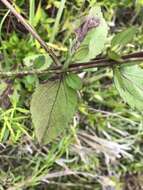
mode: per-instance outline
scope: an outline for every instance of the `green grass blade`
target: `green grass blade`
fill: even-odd
[[[57,15],[53,30],[50,40],[50,43],[53,43],[55,39],[55,37],[58,31],[59,27],[60,20],[63,12],[66,1],[67,0],[61,0],[61,2]]]

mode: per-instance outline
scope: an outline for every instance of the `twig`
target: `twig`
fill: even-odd
[[[30,24],[26,22],[26,21],[15,9],[7,0],[0,0],[15,16],[25,27],[40,44],[43,47],[53,60],[57,67],[43,71],[39,70],[25,71],[4,72],[1,71],[0,73],[0,77],[5,77],[20,76],[31,75],[35,74],[39,75],[48,73],[52,73],[56,74],[61,73],[63,72],[62,67],[57,57],[54,53],[48,46],[41,38]],[[143,51],[139,52],[123,56],[122,57],[123,61],[122,62],[118,62],[104,58],[99,58],[95,60],[85,63],[71,64],[67,70],[65,71],[71,72],[76,71],[74,72],[79,72],[85,69],[87,69],[97,67],[101,67],[112,66],[116,64],[122,64],[130,62],[138,62],[143,61]]]
[[[44,180],[56,178],[67,176],[74,175],[74,176],[79,175],[84,177],[87,178],[97,179],[99,177],[95,174],[90,173],[86,172],[74,171],[68,170],[70,171],[65,170],[63,171],[62,171],[50,173],[44,176],[41,176],[41,180]]]
[[[87,184],[89,185],[82,183],[84,184],[79,183],[75,183],[67,182],[69,183],[59,182],[53,181],[49,180],[51,181],[46,180],[42,181],[48,184],[53,185],[60,187],[60,186],[65,188],[66,187],[74,187],[78,188],[76,187],[87,189],[93,189],[93,184]]]
[[[0,0],[15,16],[23,25],[32,35],[40,44],[50,56],[56,65],[60,65],[60,64],[59,60],[58,60],[56,55],[54,53],[42,39],[37,33],[33,27],[27,22],[26,21],[15,9],[7,0]]]
[[[119,65],[129,63],[141,63],[139,62],[143,61],[143,57],[138,57],[139,54],[137,53],[133,54],[130,54],[130,57],[132,58],[123,58],[123,61],[121,62],[117,62],[112,60],[106,59],[99,59],[95,60],[85,63],[83,63],[71,64],[67,70],[65,71],[68,72],[80,72],[87,69],[92,68],[98,67],[96,68],[105,67],[113,67],[115,65]],[[39,70],[21,71],[14,71],[8,72],[0,71],[0,78],[18,77],[20,77],[28,75],[44,75],[50,73],[57,75],[55,74],[63,73],[62,66],[55,66],[51,68],[50,68],[47,70]],[[129,57],[129,55],[127,55],[123,57]],[[135,57],[132,56],[134,55]]]
[[[50,182],[53,182],[48,180],[50,180],[56,178],[65,177],[63,176],[68,176],[77,175],[82,176],[86,178],[90,178],[95,180],[99,180],[98,179],[100,176],[95,175],[91,173],[85,172],[72,171],[68,171],[64,170],[66,171],[61,171],[47,174],[47,175],[42,176],[38,177],[35,180],[34,178],[35,182],[46,182],[50,184]],[[31,185],[33,178],[33,177],[34,176],[30,177],[24,181],[18,183],[13,186],[10,187],[6,190],[12,190],[23,189],[25,187],[29,187]],[[79,184],[79,188],[80,186],[81,185],[83,184]],[[70,182],[69,184],[71,184]],[[86,188],[86,185],[85,186]]]

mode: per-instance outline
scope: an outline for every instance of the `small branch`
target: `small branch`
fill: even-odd
[[[29,75],[43,75],[48,73],[52,73],[54,72],[53,71],[49,69],[50,70],[43,70],[45,71],[40,70],[36,70],[24,71],[19,71],[5,72],[0,71],[0,77],[3,78],[9,77],[7,78],[12,77],[21,77]],[[56,72],[56,71],[53,73],[57,74],[55,73],[59,73],[61,72]]]
[[[62,69],[62,67],[57,57],[54,53],[48,46],[41,38],[37,33],[33,27],[28,23],[26,21],[15,9],[7,0],[0,0],[15,16],[32,35],[40,44],[50,56],[54,62],[57,66],[47,70],[43,71],[39,70],[25,71],[4,72],[1,71],[0,73],[0,77],[6,77],[21,76],[37,74],[38,75],[50,73],[58,74],[63,72]],[[115,64],[123,64],[126,62],[138,62],[143,61],[143,53],[142,51],[140,52],[134,53],[123,56],[122,57],[123,61],[121,62],[117,62],[109,59],[103,58],[98,58],[87,63],[79,63],[71,64],[67,70],[65,71],[70,72],[79,72],[85,69],[87,69],[97,67],[101,67],[112,66]]]
[[[41,38],[37,33],[33,27],[28,23],[26,21],[15,9],[7,0],[0,0],[15,16],[23,25],[32,35],[40,44],[50,56],[56,65],[60,65],[60,63],[53,51],[48,47],[48,46]]]
[[[141,52],[139,52],[137,53],[131,54],[123,56],[123,61],[121,62],[117,62],[112,60],[106,59],[99,59],[95,60],[85,63],[79,63],[71,64],[67,70],[65,71],[68,72],[80,72],[87,69],[92,68],[98,67],[96,68],[105,67],[113,67],[115,65],[119,65],[129,63],[135,63],[133,62],[140,63],[142,60],[143,62],[143,54],[142,57],[138,55],[141,55]],[[18,77],[20,77],[28,75],[44,75],[49,73],[54,74],[59,74],[65,72],[62,70],[62,66],[55,66],[51,68],[50,68],[47,70],[39,70],[21,71],[16,71],[6,72],[0,71],[0,78]],[[127,57],[132,57],[130,58],[125,58]]]
[[[139,58],[143,58],[143,51],[139,51],[141,52],[137,52],[126,55],[122,56],[123,60],[125,58],[136,58],[134,57]]]

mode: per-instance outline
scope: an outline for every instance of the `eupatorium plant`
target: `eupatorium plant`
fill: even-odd
[[[47,144],[63,133],[68,127],[72,120],[72,119],[76,112],[78,103],[78,92],[82,87],[82,82],[76,73],[80,70],[89,68],[105,66],[111,66],[113,70],[114,81],[115,85],[121,96],[131,107],[143,112],[143,71],[139,65],[143,60],[143,53],[141,52],[123,56],[121,54],[122,50],[134,37],[137,31],[137,27],[130,27],[127,29],[114,36],[110,44],[110,48],[106,49],[107,55],[107,59],[104,58],[93,60],[94,59],[105,50],[105,45],[107,41],[108,30],[108,26],[102,14],[100,6],[95,6],[90,9],[89,13],[75,31],[75,40],[73,40],[72,48],[69,48],[68,57],[63,66],[61,65],[59,60],[54,53],[33,29],[11,5],[7,0],[1,0],[21,22],[46,51],[49,55],[41,54],[33,56],[31,61],[34,61],[40,57],[44,60],[46,60],[46,65],[42,66],[39,70],[16,72],[12,73],[8,72],[7,73],[1,72],[0,76],[10,77],[14,75],[18,76],[30,74],[36,74],[47,73],[56,75],[56,77],[49,79],[47,83],[43,84],[39,84],[36,88],[31,101],[31,113],[37,139],[42,144]],[[29,63],[29,58],[24,58],[24,64]],[[57,66],[52,65],[53,61]]]

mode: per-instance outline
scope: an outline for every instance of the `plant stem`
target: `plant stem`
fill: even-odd
[[[48,46],[41,38],[37,33],[33,27],[20,15],[10,3],[6,0],[0,0],[15,16],[23,25],[32,35],[40,44],[50,56],[55,64],[58,65],[60,65],[60,63],[58,59],[54,53]]]
[[[113,67],[114,65],[129,64],[140,64],[143,60],[143,54],[142,57],[138,57],[139,55],[141,56],[142,52],[138,52],[138,53],[131,54],[123,56],[123,60],[122,62],[118,62],[111,60],[103,58],[94,60],[86,63],[79,63],[71,64],[67,70],[65,71],[68,72],[80,72],[87,69],[92,68],[98,67],[96,68],[105,67]],[[56,75],[57,74],[63,73],[62,66],[55,66],[52,68],[47,69],[49,70],[40,70],[22,71],[18,71],[6,72],[0,71],[0,76],[1,78],[16,77],[20,77],[28,75],[42,75],[46,74],[51,73]]]
[[[56,18],[56,19],[52,33],[50,40],[50,43],[53,43],[55,39],[55,37],[58,31],[60,21],[64,8],[66,0],[61,0],[61,3],[59,8],[58,11]]]
[[[2,41],[2,28],[3,24],[5,21],[10,12],[10,10],[8,10],[2,19],[0,23],[0,41]]]
[[[0,43],[1,47],[3,43],[2,34],[2,27],[6,19],[10,12],[10,11],[9,9],[3,17],[0,24]],[[6,56],[7,54],[5,47],[2,51],[4,56],[4,60],[6,64],[7,62]]]

